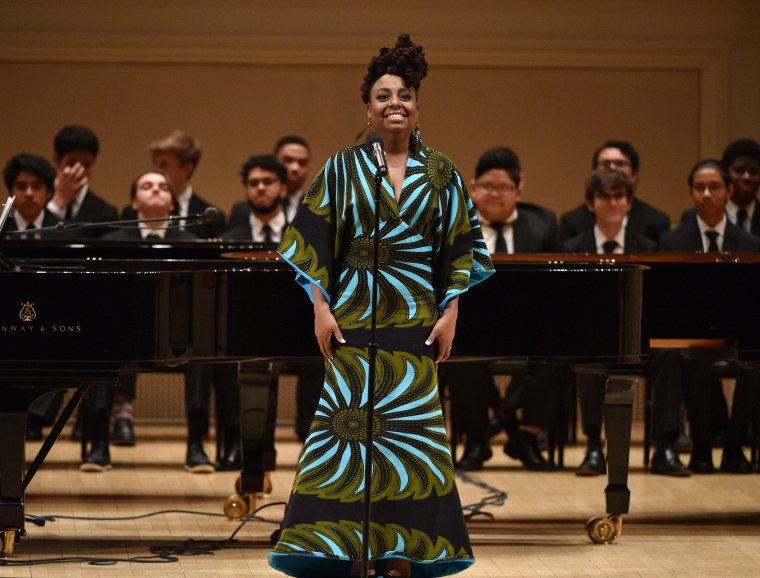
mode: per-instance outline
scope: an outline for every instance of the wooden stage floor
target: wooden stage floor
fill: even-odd
[[[548,473],[527,472],[493,445],[494,456],[475,477],[489,486],[509,493],[505,505],[485,507],[495,518],[478,517],[468,523],[477,563],[460,576],[470,577],[517,576],[760,576],[760,474],[740,476],[720,474],[677,479],[651,475],[643,470],[641,444],[634,444],[631,456],[631,513],[624,518],[623,535],[610,545],[593,544],[585,534],[584,523],[589,517],[604,515],[604,478],[579,478],[572,473],[582,457],[582,447],[567,447],[565,471]],[[138,446],[112,449],[113,470],[99,474],[79,472],[79,445],[62,438],[26,492],[26,514],[41,516],[127,517],[163,510],[189,510],[221,515],[224,500],[232,494],[236,473],[190,474],[184,471],[184,427],[149,425],[137,423]],[[8,560],[15,562],[62,557],[134,558],[151,556],[151,546],[179,547],[187,540],[196,540],[201,549],[226,540],[240,524],[219,516],[170,513],[137,520],[76,520],[60,518],[41,527],[29,523],[26,535]],[[178,562],[155,564],[124,562],[106,566],[75,562],[12,567],[0,565],[1,577],[192,577],[283,576],[269,568],[266,559],[274,524],[252,520],[239,531],[235,545],[203,554],[181,556]],[[278,430],[278,469],[273,475],[274,491],[263,503],[287,500],[300,446],[289,429]],[[472,483],[458,482],[463,504],[479,503],[489,492]],[[262,510],[262,516],[276,521],[283,513],[281,505]],[[27,460],[31,459],[41,443],[28,443]]]

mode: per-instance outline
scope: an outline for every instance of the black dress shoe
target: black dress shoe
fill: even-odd
[[[113,428],[113,432],[111,438],[111,444],[119,446],[134,446],[136,442],[132,420],[128,418],[119,418],[114,421]]]
[[[606,474],[606,460],[602,449],[594,447],[588,449],[581,464],[575,473],[580,476],[594,476]]]
[[[483,469],[483,463],[492,457],[492,451],[490,447],[487,443],[483,444],[479,443],[468,443],[465,446],[464,454],[461,460],[459,460],[456,467],[463,471],[478,471]]]
[[[695,474],[711,474],[715,472],[712,459],[712,454],[709,448],[706,450],[695,450],[692,454],[688,468]]]
[[[725,448],[722,457],[720,467],[720,471],[725,473],[744,474],[754,473],[753,466],[746,458],[740,448],[737,449]]]
[[[239,443],[235,444],[232,444],[229,448],[225,449],[224,457],[216,464],[215,469],[218,471],[228,471],[241,470],[242,466],[241,452]]]
[[[658,474],[676,476],[690,476],[692,471],[680,461],[678,453],[673,446],[663,446],[657,448],[652,457],[650,471],[654,474]]]
[[[90,451],[80,465],[80,470],[88,472],[102,472],[111,468],[109,445],[107,441],[96,441],[92,443]]]
[[[531,471],[553,471],[557,468],[542,456],[538,447],[537,436],[523,430],[517,429],[512,433],[504,447],[504,452],[509,456],[522,462],[525,468]]]
[[[216,470],[208,458],[203,448],[202,443],[189,443],[188,445],[186,461],[186,469],[192,473],[210,473]]]

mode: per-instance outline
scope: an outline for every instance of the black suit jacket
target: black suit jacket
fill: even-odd
[[[538,253],[555,252],[557,249],[556,238],[556,219],[554,222],[554,227],[546,220],[533,211],[518,206],[518,217],[513,226],[513,240],[514,244],[513,253]]]
[[[658,251],[693,251],[704,252],[704,247],[695,212],[686,222],[682,222],[679,226],[663,235],[658,244]],[[722,251],[747,252],[760,251],[760,239],[727,221]]]
[[[233,205],[228,223],[228,232],[241,225],[248,223],[251,212],[251,207],[248,201],[241,201]]]
[[[563,244],[563,250],[570,253],[580,253],[597,254],[596,242],[592,225],[592,228],[582,234],[565,241]],[[632,232],[626,228],[623,251],[628,254],[633,253],[647,253],[656,251],[658,245],[654,241],[640,234]]]
[[[118,211],[116,207],[108,203],[96,194],[89,188],[76,215],[73,216],[72,222],[93,223],[112,221],[119,220]],[[73,229],[74,235],[83,238],[97,238],[101,237],[108,232],[108,228],[96,228],[91,228]]]
[[[142,241],[143,239],[138,226],[136,224],[134,227],[121,229],[109,233],[103,236],[103,240],[119,240]],[[184,231],[177,227],[170,227],[166,229],[164,240],[147,239],[143,240],[146,242],[156,241],[157,242],[175,240],[199,240],[199,238],[187,231]]]
[[[750,230],[753,235],[760,237],[760,200],[758,203],[753,214]],[[695,207],[693,207],[684,211],[681,218],[681,223],[687,222],[696,216],[697,212]]]
[[[198,225],[188,225],[187,230],[192,232],[194,236],[202,239],[217,238],[221,237],[222,232],[226,229],[226,219],[224,213],[219,210],[219,215],[216,220]],[[206,201],[193,192],[188,205],[188,215],[201,214],[206,208],[214,206]],[[126,207],[122,211],[121,218],[131,220],[136,219],[136,214],[131,205]],[[171,214],[175,216],[179,214],[178,206]]]
[[[634,197],[631,208],[628,214],[628,219],[626,230],[645,236],[655,241],[665,232],[670,230],[670,221],[668,216],[645,202]],[[562,215],[560,219],[558,238],[561,243],[579,235],[593,227],[595,221],[593,214],[584,203],[575,209]]]
[[[221,238],[227,240],[244,240],[251,241],[253,237],[253,232],[249,221],[246,222],[233,227],[232,227],[222,234]]]
[[[67,230],[61,230],[47,231],[39,233],[40,239],[53,240],[71,240],[74,236],[71,229]],[[52,227],[57,225],[60,223],[69,224],[69,222],[62,220],[46,208],[43,208],[44,214],[42,225],[42,227]],[[17,231],[19,230],[15,218],[9,219],[7,232]],[[21,236],[14,236],[10,238],[22,238]]]

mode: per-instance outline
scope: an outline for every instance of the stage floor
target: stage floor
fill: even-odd
[[[549,473],[527,472],[494,445],[494,456],[474,478],[509,495],[503,506],[485,506],[494,519],[478,516],[468,523],[477,563],[461,577],[522,576],[760,576],[760,474],[740,476],[721,474],[674,478],[654,476],[643,470],[641,443],[635,443],[631,451],[631,512],[624,519],[622,536],[607,546],[591,543],[583,526],[588,517],[603,516],[605,478],[578,478],[573,473],[583,454],[583,447],[566,447],[566,470]],[[75,520],[60,518],[41,527],[27,523],[27,533],[8,560],[15,562],[63,557],[130,558],[149,557],[153,546],[179,547],[187,540],[195,540],[201,549],[227,540],[240,524],[220,516],[225,499],[232,494],[236,473],[191,474],[184,471],[185,431],[181,425],[149,425],[137,423],[138,444],[132,448],[112,448],[113,469],[102,474],[79,472],[79,444],[62,437],[26,492],[26,514],[41,516],[129,517],[164,510],[198,511],[215,515],[169,513],[136,520]],[[178,562],[156,564],[124,561],[108,566],[95,566],[81,561],[0,568],[1,577],[193,577],[282,576],[266,564],[270,536],[277,525],[260,521],[250,521],[238,532],[234,545],[204,554],[181,556]],[[273,473],[274,492],[260,504],[285,501],[290,489],[300,446],[289,428],[278,429],[278,470]],[[459,480],[459,489],[463,504],[474,504],[489,496],[487,489]],[[284,507],[275,505],[260,512],[264,518],[277,521]],[[27,443],[27,460],[31,460],[41,443]],[[634,432],[634,440],[641,439],[640,424]],[[717,450],[713,457],[718,465],[721,456]],[[213,443],[206,446],[212,457]]]

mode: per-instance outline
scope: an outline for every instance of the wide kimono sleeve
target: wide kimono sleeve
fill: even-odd
[[[484,280],[494,273],[493,265],[483,237],[476,211],[460,173],[452,163],[451,178],[441,198],[442,222],[440,236],[441,240],[437,258],[436,270],[439,298],[439,306],[442,310],[450,299],[466,291],[470,287]]]
[[[307,292],[313,302],[312,284],[316,285],[324,292],[329,304],[334,281],[333,277],[336,252],[338,248],[336,237],[336,217],[331,188],[335,186],[335,176],[336,156],[330,158],[314,180],[291,224],[286,230],[277,252],[291,265],[295,268],[297,273],[296,280]]]

